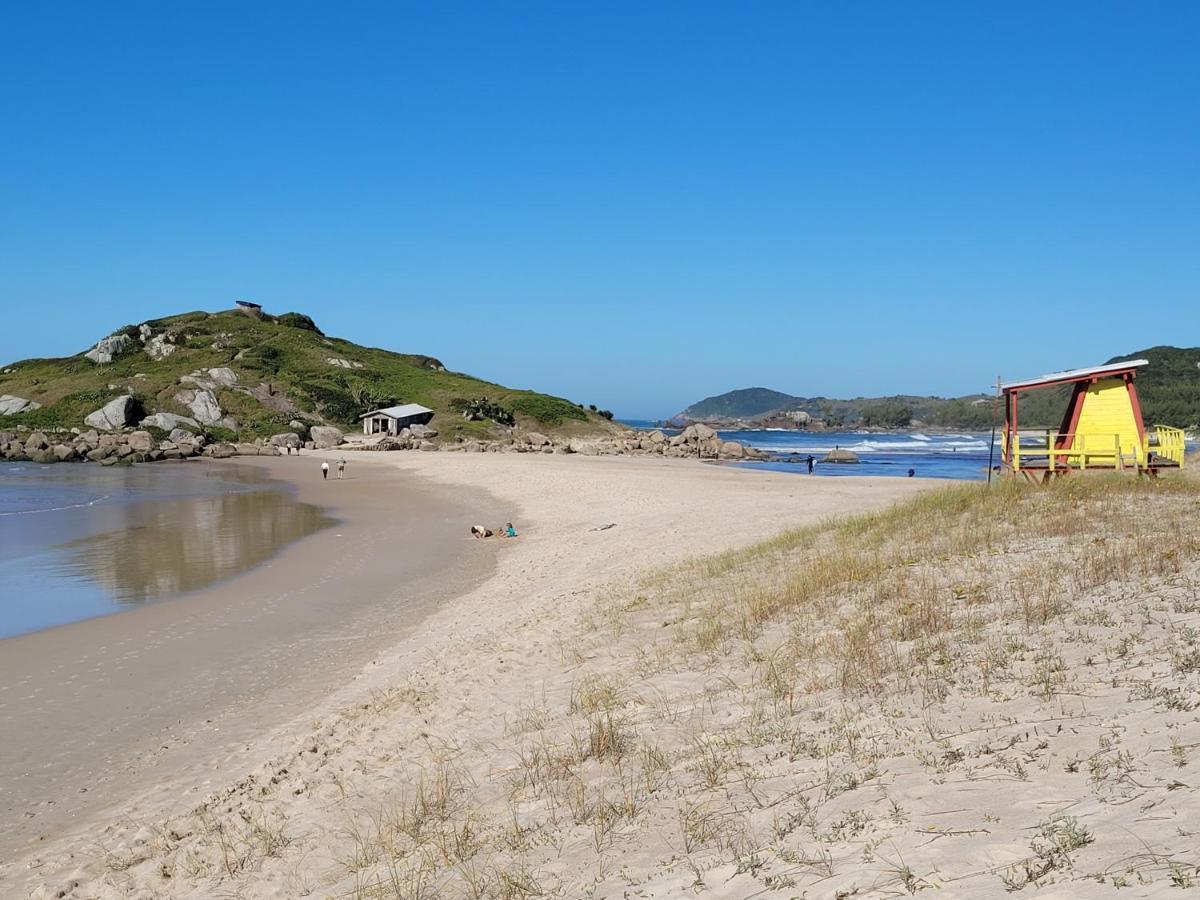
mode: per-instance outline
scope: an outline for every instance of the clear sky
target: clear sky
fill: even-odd
[[[640,417],[670,414],[698,398],[738,387],[765,386],[800,394],[966,393],[1006,379],[1092,363],[1153,344],[1200,345],[1200,4],[1192,3],[352,3],[256,2],[4,3],[0,18],[0,360],[78,352],[122,324],[189,309],[222,309],[237,297],[311,314],[327,332],[368,344],[438,356],[451,368]]]

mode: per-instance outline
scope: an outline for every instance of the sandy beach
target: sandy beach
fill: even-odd
[[[572,633],[597,590],[675,562],[763,539],[789,526],[884,506],[930,485],[901,479],[811,479],[681,462],[575,457],[392,454],[352,458],[349,480],[340,484],[298,478],[301,499],[330,506],[345,524],[292,547],[267,567],[213,590],[201,609],[194,597],[28,636],[3,656],[4,684],[15,686],[3,711],[18,738],[6,751],[5,771],[23,774],[6,792],[5,841],[12,855],[0,870],[0,881],[19,891],[64,881],[78,884],[72,896],[122,896],[139,884],[134,864],[112,869],[111,855],[144,840],[147,826],[191,813],[207,797],[226,795],[309,746],[312,760],[336,760],[338,771],[351,771],[376,750],[349,737],[361,729],[363,701],[389,696],[417,679],[438,707],[388,719],[385,736],[401,753],[436,724],[465,740],[478,740],[513,716],[564,663],[563,638]],[[367,617],[371,635],[349,634],[322,612],[315,623],[294,614],[306,604],[347,603],[395,578],[390,552],[405,521],[455,543],[462,554],[453,567],[406,579],[405,603],[431,612],[414,626],[411,615]],[[346,823],[328,814],[318,791],[294,787],[295,822],[303,821],[314,849]],[[417,483],[443,506],[439,516],[397,515],[389,502],[403,479],[406,499]],[[520,540],[471,542],[464,521],[497,524],[511,517],[521,532]],[[292,868],[255,880],[254,893],[293,896]],[[209,655],[229,642],[242,646],[269,643],[271,651],[255,661]],[[209,889],[180,881],[140,887],[154,895],[206,896]],[[316,885],[330,877],[319,851],[302,866]],[[301,461],[285,459],[270,463],[280,477],[296,472]],[[373,652],[369,661],[343,657],[346,642]],[[47,744],[63,755],[44,766]],[[495,561],[495,573],[464,593]],[[211,660],[199,670],[187,661]]]
[[[344,480],[322,481],[315,458],[287,458],[195,463],[188,466],[253,467],[292,484],[300,500],[325,508],[338,524],[290,546],[257,569],[209,588],[112,616],[91,619],[0,641],[0,769],[4,774],[0,857],[55,838],[75,824],[157,785],[171,795],[177,783],[160,784],[161,772],[185,776],[190,793],[219,786],[221,777],[252,759],[257,737],[303,713],[358,671],[370,656],[408,632],[436,603],[481,581],[493,570],[494,547],[469,540],[465,531],[473,516],[504,514],[485,493],[465,489],[451,495],[402,472],[354,465]],[[139,561],[113,561],[126,567]]]

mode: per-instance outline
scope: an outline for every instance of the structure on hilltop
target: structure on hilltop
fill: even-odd
[[[1134,382],[1139,368],[1148,364],[1148,360],[1138,359],[1107,365],[1054,373],[1031,379],[1001,384],[1005,414],[1002,448],[1002,467],[1011,474],[1022,473],[1033,482],[1088,469],[1131,471],[1155,475],[1162,469],[1183,467],[1185,444],[1183,430],[1161,425],[1154,426],[1153,434],[1147,432]],[[1019,431],[1019,397],[1025,392],[1059,386],[1071,386],[1071,396],[1058,431]]]

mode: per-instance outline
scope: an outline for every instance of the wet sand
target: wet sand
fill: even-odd
[[[327,695],[352,680],[376,651],[399,640],[441,601],[481,582],[493,570],[496,545],[469,539],[470,523],[503,519],[508,511],[479,489],[449,490],[392,467],[356,458],[342,481],[322,481],[315,458],[237,460],[295,485],[299,500],[326,509],[339,523],[291,545],[256,569],[212,587],[113,615],[78,622],[0,641],[0,857],[51,839],[117,803],[126,809],[137,795],[162,804],[161,791],[185,791],[177,800],[185,806],[222,781],[222,774],[253,762],[252,737],[305,718]],[[98,564],[118,571],[127,563],[101,555]],[[158,787],[167,771],[174,788]]]

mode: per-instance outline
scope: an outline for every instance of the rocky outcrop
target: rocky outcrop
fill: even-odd
[[[837,463],[854,464],[860,461],[858,455],[852,451],[840,448],[835,448],[827,453],[820,461],[823,463]]]
[[[12,460],[32,460],[38,462],[67,462],[79,460],[100,462],[104,464],[152,462],[162,459],[181,459],[195,455],[202,445],[199,438],[182,442],[167,441],[157,442],[148,431],[136,431],[129,433],[99,433],[94,429],[86,431],[57,429],[53,431],[13,432],[0,432],[0,457]],[[190,433],[184,432],[191,439]]]
[[[348,360],[340,358],[333,358],[331,357],[326,360],[328,364],[341,368],[352,369],[361,369],[365,366],[360,362]]]
[[[12,395],[5,394],[0,396],[0,415],[13,415],[24,412],[35,410],[41,407],[40,403]]]
[[[170,413],[160,412],[142,419],[139,424],[141,428],[154,427],[170,432],[185,426],[195,429],[199,427],[197,420],[189,417]]]
[[[133,423],[136,410],[136,403],[131,395],[123,395],[114,399],[98,410],[88,415],[85,419],[85,423],[92,428],[109,431],[117,430]]]
[[[152,337],[148,340],[144,340],[146,353],[153,359],[158,360],[164,359],[175,352],[176,346],[172,337],[164,333]]]
[[[119,333],[102,339],[90,350],[83,355],[96,364],[107,364],[112,362],[114,358],[125,351],[131,343],[131,339],[127,334]]]
[[[310,429],[310,438],[317,449],[325,449],[335,447],[342,443],[344,435],[340,429],[330,426],[312,426]]]
[[[272,446],[286,448],[298,449],[303,445],[299,435],[293,432],[285,432],[274,435],[269,438],[269,442]]]
[[[177,393],[174,399],[190,410],[197,421],[207,425],[217,425],[222,424],[224,414],[214,393],[205,387],[200,389],[186,389]]]

